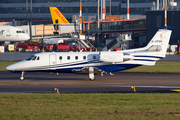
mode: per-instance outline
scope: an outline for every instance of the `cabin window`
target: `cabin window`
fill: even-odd
[[[96,59],[96,56],[93,56],[93,59]]]
[[[83,56],[84,61],[86,58],[86,56]]]
[[[62,60],[62,56],[60,56],[59,59]]]
[[[16,33],[26,33],[23,31],[16,31]]]
[[[67,59],[70,60],[70,56],[67,56]]]
[[[78,56],[75,56],[75,59],[78,60]]]
[[[1,30],[0,33],[0,35],[3,35],[3,32],[6,30]]]

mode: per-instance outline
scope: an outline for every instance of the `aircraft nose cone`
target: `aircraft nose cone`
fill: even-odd
[[[29,40],[30,38],[30,36],[28,34],[26,37],[26,40]]]
[[[16,66],[14,65],[10,65],[5,68],[7,71],[11,71],[15,70]]]

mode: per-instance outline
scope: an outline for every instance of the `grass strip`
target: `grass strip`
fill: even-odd
[[[101,94],[103,93],[94,93],[96,94],[90,93],[92,94],[0,94],[0,119],[5,120],[27,120],[31,119],[34,120],[39,120],[37,119],[46,120],[61,119],[80,120],[80,119],[84,120],[88,119],[104,120],[130,119],[145,120],[159,119],[160,120],[171,120],[180,119],[180,103],[179,105],[180,94],[176,93],[146,93],[142,94],[136,93],[125,93],[127,94],[115,93],[111,94],[107,93]]]
[[[142,73],[180,73],[180,62],[155,62],[157,63],[153,66],[142,66],[135,68],[134,68],[127,70],[121,72],[127,72]]]
[[[16,62],[4,62],[0,61],[0,71],[6,71],[5,68],[7,66]]]
[[[157,62],[156,65],[152,66],[142,66],[135,68],[127,70],[121,71],[122,72],[127,72],[142,73],[180,73],[180,62]],[[5,67],[13,63],[16,63],[14,62],[0,62],[0,71],[5,71]]]

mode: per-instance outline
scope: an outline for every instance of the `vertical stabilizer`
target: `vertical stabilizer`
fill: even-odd
[[[168,26],[166,27],[161,27],[154,36],[151,40],[147,46],[147,51],[158,52],[159,55],[162,55],[162,57],[165,57],[167,49],[171,35],[172,31],[172,27]]]
[[[62,13],[55,7],[49,7],[50,10],[53,23],[53,24],[57,24],[55,23],[60,24],[69,24],[68,20],[64,17]]]

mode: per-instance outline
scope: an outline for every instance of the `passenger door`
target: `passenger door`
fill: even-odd
[[[55,70],[56,68],[56,62],[57,64],[56,55],[54,54],[50,54],[49,57],[49,69],[51,70]]]

